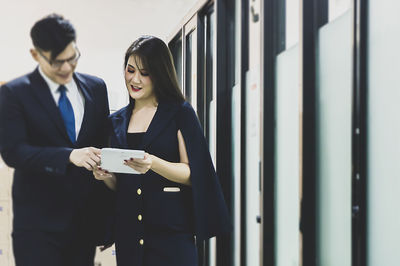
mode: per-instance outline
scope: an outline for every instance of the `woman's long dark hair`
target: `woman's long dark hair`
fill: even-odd
[[[139,61],[148,74],[152,81],[155,95],[158,102],[175,102],[182,103],[185,99],[180,89],[171,53],[166,44],[158,38],[153,36],[142,36],[134,41],[127,50],[125,54],[124,67],[126,68],[128,60],[132,56],[134,56],[136,61]]]

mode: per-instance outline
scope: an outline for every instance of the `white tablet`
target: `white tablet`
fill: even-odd
[[[145,152],[142,150],[117,149],[117,148],[102,148],[101,151],[101,168],[106,170],[110,172],[118,173],[139,174],[141,174],[128,166],[124,165],[124,160],[129,160],[130,158],[134,158],[143,159]]]

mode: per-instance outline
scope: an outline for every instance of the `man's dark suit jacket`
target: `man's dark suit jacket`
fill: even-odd
[[[77,225],[84,226],[85,230],[96,244],[103,244],[104,236],[104,215],[113,215],[108,212],[112,204],[113,193],[106,188],[103,182],[95,180],[92,173],[84,168],[77,167],[69,162],[69,155],[73,149],[92,146],[99,148],[106,146],[106,126],[109,109],[106,85],[102,80],[96,77],[78,73],[74,73],[74,79],[85,100],[83,121],[76,143],[72,143],[67,134],[61,115],[47,84],[37,69],[31,73],[4,84],[0,89],[0,151],[4,161],[11,167],[15,168],[12,192],[14,217],[13,230],[36,230],[50,232],[66,232],[74,229]]]

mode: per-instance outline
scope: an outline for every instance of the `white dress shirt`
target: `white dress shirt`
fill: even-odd
[[[66,94],[68,98],[71,103],[73,109],[75,122],[76,139],[78,137],[83,119],[84,113],[84,104],[85,100],[81,92],[78,88],[76,83],[73,78],[70,82],[64,85],[66,88]],[[58,102],[60,97],[60,93],[58,89],[60,85],[56,83],[47,77],[43,72],[39,66],[39,72],[43,78],[46,82],[49,88],[57,106],[58,106]]]

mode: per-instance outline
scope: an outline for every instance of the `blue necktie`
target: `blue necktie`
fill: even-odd
[[[75,121],[73,109],[71,104],[66,94],[66,87],[63,85],[59,85],[61,86],[57,89],[60,91],[60,97],[58,102],[58,106],[66,128],[68,135],[72,142],[73,143],[75,143],[76,139],[75,125]]]

